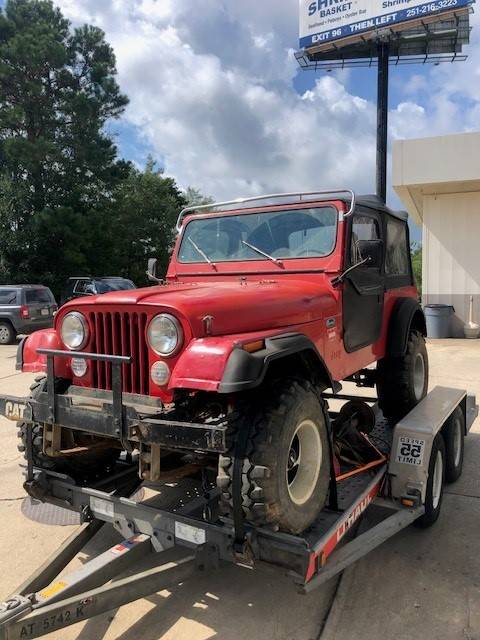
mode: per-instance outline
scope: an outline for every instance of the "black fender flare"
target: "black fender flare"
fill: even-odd
[[[265,339],[265,348],[255,352],[251,353],[241,348],[235,348],[229,357],[218,389],[219,393],[231,393],[250,389],[260,386],[264,379],[271,363],[277,360],[293,355],[307,352],[318,367],[318,372],[325,381],[327,388],[335,389],[336,385],[322,357],[311,340],[303,334],[291,333],[276,336]]]
[[[404,355],[407,349],[408,337],[413,328],[421,332],[423,336],[427,336],[426,322],[424,313],[418,301],[412,298],[400,298],[395,303],[390,319],[387,340],[387,356],[394,357],[400,357]]]

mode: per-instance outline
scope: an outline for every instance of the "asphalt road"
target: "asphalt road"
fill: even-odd
[[[480,472],[477,462],[480,452],[480,429],[478,421],[467,441],[464,477],[448,489],[441,518],[435,527],[425,532],[409,527],[345,573],[335,600],[336,580],[309,596],[298,596],[288,578],[276,573],[263,573],[235,567],[197,577],[178,587],[135,602],[116,611],[46,636],[53,639],[71,640],[206,640],[210,638],[262,640],[317,640],[330,607],[334,601],[322,640],[401,639],[480,640]],[[0,598],[8,595],[74,530],[74,526],[53,526],[30,521],[21,513],[24,500],[15,426],[0,417]],[[430,343],[431,383],[471,389],[480,397],[480,342],[450,341]],[[0,392],[25,395],[34,375],[15,373],[15,347],[0,347]],[[71,566],[78,566],[118,540],[116,534],[104,528]]]

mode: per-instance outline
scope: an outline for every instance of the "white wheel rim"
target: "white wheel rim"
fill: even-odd
[[[443,478],[443,457],[441,451],[438,451],[437,453],[434,470],[433,482],[432,495],[433,509],[437,508],[439,504],[442,490]]]
[[[304,505],[314,492],[320,472],[322,457],[322,444],[318,428],[312,420],[303,420],[297,427],[290,443],[286,468],[286,478],[289,494],[292,501],[297,505]]]
[[[9,338],[9,332],[7,327],[0,327],[0,341],[7,341]]]
[[[418,353],[415,358],[413,377],[414,377],[414,391],[416,399],[419,400],[422,398],[424,390],[425,380],[425,363],[423,355],[424,354]]]
[[[460,465],[462,446],[461,448],[462,439],[462,435],[463,426],[460,420],[457,418],[454,424],[453,444],[454,464],[456,468]]]

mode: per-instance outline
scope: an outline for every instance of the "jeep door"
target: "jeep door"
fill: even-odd
[[[381,332],[383,312],[385,283],[383,268],[383,264],[372,266],[365,264],[352,270],[345,278],[343,288],[343,314],[344,344],[346,352],[352,352],[372,344],[378,340]],[[366,208],[359,207],[348,220],[345,262],[345,270],[363,259],[358,246],[358,241],[383,240],[383,225],[378,213]]]

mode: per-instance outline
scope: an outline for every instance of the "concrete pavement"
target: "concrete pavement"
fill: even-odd
[[[480,520],[480,473],[477,463],[480,452],[480,429],[478,421],[467,441],[464,476],[456,483],[449,486],[440,521],[428,532],[409,527],[345,573],[322,640],[407,639],[414,638],[480,640],[480,539],[478,535]],[[231,567],[220,572],[196,578],[176,588],[133,603],[112,613],[47,636],[53,640],[140,640],[206,640],[210,638],[264,640],[317,640],[335,592],[336,581],[308,596],[297,595],[288,579],[276,573],[267,574]],[[22,456],[16,450],[17,440],[14,425],[0,418],[0,523],[0,597],[7,596],[74,530],[73,526],[55,527],[31,522],[20,513],[23,499],[22,479],[18,466]],[[448,340],[430,343],[431,383],[468,388],[480,396],[480,342]],[[0,352],[0,388],[2,392],[24,394],[34,376],[14,373],[15,347],[1,347]],[[73,564],[78,565],[116,541],[115,534],[106,530],[99,534]]]
[[[480,640],[480,465],[480,420],[477,418],[465,443],[464,474],[455,484],[447,485],[439,521],[429,530],[421,530],[411,527],[403,531],[344,572],[338,593],[321,640],[408,640],[419,638],[427,640]],[[480,341],[450,340],[429,341],[430,386],[440,385],[469,389],[480,399]]]

